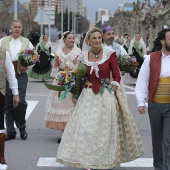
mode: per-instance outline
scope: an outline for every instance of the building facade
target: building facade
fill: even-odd
[[[108,9],[99,8],[98,10],[97,8],[96,15],[96,23],[100,21],[102,21],[102,16],[105,15],[104,19],[105,18],[108,18],[105,16],[109,16],[108,17],[112,14],[111,13]]]

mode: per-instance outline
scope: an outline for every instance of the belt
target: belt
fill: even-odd
[[[155,93],[153,97],[152,101],[159,103],[170,103],[170,77],[163,77],[159,79],[159,82],[155,91]]]

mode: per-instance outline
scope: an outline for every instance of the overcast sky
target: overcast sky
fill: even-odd
[[[99,8],[109,9],[111,12],[111,14],[114,14],[115,10],[117,9],[119,4],[123,4],[128,2],[130,3],[138,1],[136,0],[83,0],[83,3],[87,6],[88,16],[89,17],[91,22],[94,23],[95,21],[95,11]],[[19,0],[19,2],[28,2],[31,0]],[[152,2],[155,0],[151,0]]]
[[[88,16],[93,24],[95,21],[95,13],[96,9],[100,8],[109,9],[111,12],[111,14],[114,14],[115,10],[117,9],[119,4],[123,4],[129,2],[127,3],[137,2],[137,0],[83,0],[83,3],[87,6]],[[151,0],[151,2],[154,2],[154,0]]]
[[[102,8],[107,9],[111,11],[111,14],[113,14],[118,7],[118,4],[123,4],[127,2],[133,2],[137,0],[83,0],[83,2],[87,7],[88,17],[89,17],[91,22],[94,23],[95,21],[95,12],[98,8]]]

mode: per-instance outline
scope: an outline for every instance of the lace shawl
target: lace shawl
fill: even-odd
[[[75,71],[76,67],[76,66],[73,62],[78,56],[82,54],[81,49],[79,49],[75,44],[73,48],[68,54],[64,54],[63,49],[59,49],[55,52],[58,57],[59,58],[61,62],[59,68],[62,69],[64,69],[67,65],[70,69],[74,69]]]

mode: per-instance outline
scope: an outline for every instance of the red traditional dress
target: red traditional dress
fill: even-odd
[[[123,162],[131,161],[143,155],[144,151],[140,136],[128,107],[119,89],[115,93],[112,88],[112,84],[119,85],[120,79],[120,75],[116,55],[116,53],[107,49],[103,48],[103,56],[101,61],[93,62],[88,62],[88,50],[81,59],[87,68],[87,77],[90,83],[87,84],[83,90],[78,100],[72,115],[67,124],[64,132],[62,140],[58,149],[57,157],[57,161],[65,165],[80,168],[107,169],[119,166]],[[110,83],[110,70],[112,73],[114,81]]]

